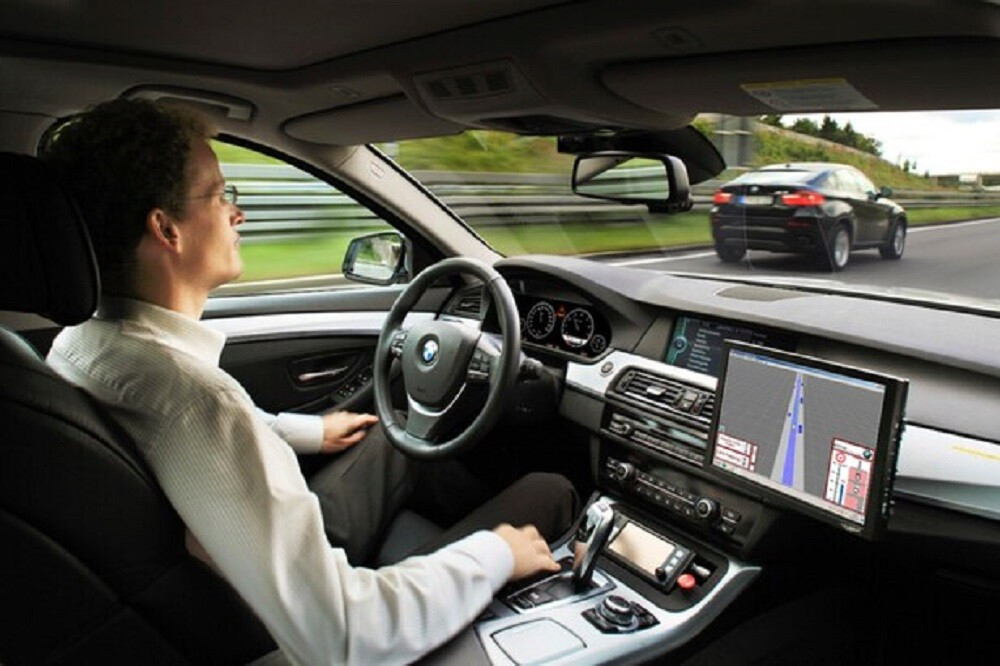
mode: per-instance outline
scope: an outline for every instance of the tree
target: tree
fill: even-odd
[[[792,131],[802,134],[814,136],[819,136],[819,128],[813,120],[806,118],[800,118],[795,121],[791,128]]]
[[[760,117],[760,121],[765,124],[776,127],[780,128],[784,128],[782,120],[782,115],[778,114],[767,114]]]

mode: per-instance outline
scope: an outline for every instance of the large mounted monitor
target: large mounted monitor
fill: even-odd
[[[796,510],[868,538],[874,538],[885,528],[908,383],[901,379],[755,345],[726,340],[716,401],[717,405],[710,435],[707,468],[761,498],[764,502]]]

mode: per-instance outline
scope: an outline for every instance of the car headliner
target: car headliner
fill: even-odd
[[[252,0],[206,3],[196,0],[165,3],[44,1],[27,3],[2,0],[4,19],[0,32],[0,114],[0,147],[29,150],[33,145],[12,145],[58,117],[142,87],[148,95],[202,99],[203,104],[231,112],[219,123],[225,129],[274,144],[346,145],[457,132],[466,127],[494,127],[541,133],[584,129],[630,127],[664,130],[685,125],[700,111],[753,115],[776,111],[747,90],[754,84],[822,79],[845,81],[880,110],[1000,108],[1000,89],[983,81],[984,72],[1000,71],[1000,6],[990,2],[863,1],[802,3],[716,0],[696,3],[659,0],[563,2],[548,0],[426,0],[420,3],[376,1],[276,3]],[[820,111],[839,110],[834,99]]]

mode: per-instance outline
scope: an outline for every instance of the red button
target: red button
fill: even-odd
[[[697,584],[696,578],[691,573],[684,573],[677,578],[677,586],[686,591],[693,589]]]

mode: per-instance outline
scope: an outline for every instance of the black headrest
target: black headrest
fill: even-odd
[[[0,243],[0,309],[40,314],[62,325],[73,325],[86,320],[96,309],[100,289],[97,266],[84,221],[75,203],[47,166],[35,157],[0,152]]]

